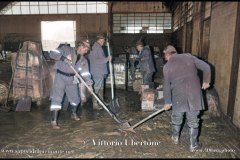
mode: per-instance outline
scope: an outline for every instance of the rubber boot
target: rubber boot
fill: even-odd
[[[76,106],[70,105],[71,109],[71,119],[78,121],[81,119],[77,116],[77,107],[79,106]]]
[[[99,106],[99,104],[95,97],[92,97],[93,109],[96,110],[102,110],[103,108]]]
[[[60,128],[57,123],[57,121],[59,110],[54,110],[52,111],[51,112],[51,125],[53,129],[60,129]]]
[[[189,128],[190,140],[190,152],[195,152],[193,151],[197,150],[201,148],[201,144],[199,143],[197,139],[199,130],[198,128]]]
[[[172,136],[171,137],[173,145],[174,144],[178,144],[179,142],[179,138],[181,126],[179,125],[172,125]]]

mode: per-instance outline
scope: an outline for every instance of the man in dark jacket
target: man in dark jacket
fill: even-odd
[[[111,56],[105,57],[105,55],[102,47],[105,42],[105,38],[101,35],[100,35],[96,37],[96,41],[93,45],[89,55],[90,67],[90,72],[92,75],[92,76],[94,83],[94,90],[101,100],[103,100],[103,93],[104,79],[108,73],[107,64],[107,62],[112,60],[112,58]],[[99,106],[96,99],[93,96],[93,109],[100,110],[103,108]]]
[[[139,40],[136,44],[136,48],[139,52],[139,57],[140,69],[143,79],[143,85],[149,85],[150,89],[153,85],[153,73],[156,71],[154,66],[153,59],[149,46],[144,46],[144,44],[140,41]]]
[[[53,86],[51,98],[51,103],[50,110],[52,114],[51,117],[51,124],[53,128],[54,129],[58,129],[60,128],[57,123],[57,119],[59,110],[62,108],[61,104],[65,92],[70,103],[71,113],[71,118],[75,120],[80,120],[80,119],[77,115],[76,111],[78,106],[80,102],[80,98],[78,85],[79,81],[77,77],[75,75],[74,71],[71,69],[69,64],[73,65],[75,70],[80,74],[89,86],[91,89],[93,83],[91,79],[91,76],[88,69],[88,62],[86,58],[85,60],[84,53],[85,55],[88,51],[90,47],[89,42],[85,40],[84,40],[80,42],[79,42],[76,48],[65,45],[61,47],[54,50],[50,51],[50,57],[53,59],[57,60],[55,66],[57,70]]]
[[[163,51],[165,58],[167,61],[163,68],[164,80],[164,99],[165,103],[164,107],[166,111],[172,107],[172,113],[171,117],[172,125],[172,136],[171,138],[174,144],[178,144],[179,140],[181,126],[183,121],[183,115],[186,114],[187,122],[189,127],[190,141],[190,151],[192,152],[200,148],[201,146],[197,139],[199,131],[199,118],[198,118],[200,111],[204,109],[204,104],[201,89],[207,89],[209,86],[211,75],[210,67],[207,63],[188,53],[182,54],[177,54],[176,50],[173,46],[169,45]],[[201,88],[200,80],[198,76],[198,69],[203,70],[203,83]]]

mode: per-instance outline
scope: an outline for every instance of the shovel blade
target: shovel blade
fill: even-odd
[[[16,107],[16,111],[30,111],[31,110],[31,106],[32,98],[28,96],[26,97],[24,97],[18,101],[18,103]]]
[[[109,107],[109,109],[115,114],[119,112],[120,110],[120,106],[118,100],[119,99],[114,99],[110,102]]]
[[[125,131],[126,133],[126,131],[134,133],[136,133],[133,128],[134,127],[130,125],[129,122],[124,122],[126,123],[122,123],[120,130],[123,131]]]

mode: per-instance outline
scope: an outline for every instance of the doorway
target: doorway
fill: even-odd
[[[70,44],[71,47],[75,47],[76,35],[76,21],[41,21],[41,39],[42,43],[43,51],[49,51],[56,48],[61,44],[65,44],[66,43]]]

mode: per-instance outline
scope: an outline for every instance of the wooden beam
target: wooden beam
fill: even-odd
[[[239,46],[240,40],[240,27],[239,29],[240,23],[240,3],[238,2],[237,12],[237,16],[235,30],[234,44],[233,49],[232,61],[231,72],[230,82],[229,93],[228,101],[227,116],[229,116],[232,121],[233,119],[234,109],[235,105],[237,84],[238,76],[239,65],[240,51],[240,44]],[[239,83],[238,85],[240,85]]]

